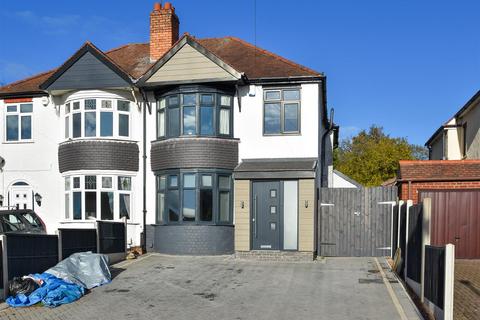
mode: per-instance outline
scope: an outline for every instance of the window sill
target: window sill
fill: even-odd
[[[271,134],[267,134],[263,133],[263,136],[266,137],[271,137],[288,136],[300,136],[302,135],[301,132],[296,132],[292,133],[285,133]]]
[[[34,142],[34,140],[27,140],[23,141],[3,141],[3,144],[33,144]]]
[[[127,138],[123,138],[109,137],[81,137],[77,138],[71,138],[67,139],[60,143],[60,144],[72,142],[83,141],[105,141],[120,142],[137,143],[140,141]]]

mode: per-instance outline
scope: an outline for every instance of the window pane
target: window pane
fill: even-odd
[[[89,99],[85,100],[84,110],[85,109],[86,110],[95,110],[96,108],[96,100],[94,99]]]
[[[211,189],[200,189],[200,221],[212,221],[213,205],[213,193]]]
[[[180,134],[179,121],[179,108],[169,108],[168,111],[168,118],[167,116],[168,122],[168,135],[171,136],[177,136]]]
[[[102,177],[102,188],[112,188],[112,177]]]
[[[183,221],[195,221],[196,203],[196,190],[194,189],[192,190],[184,190],[183,193]]]
[[[168,203],[168,211],[169,221],[178,221],[179,219],[179,191],[177,190],[169,190],[167,199]]]
[[[220,117],[219,122],[219,133],[222,134],[229,135],[230,133],[230,110],[228,109],[220,109],[220,114],[219,112]]]
[[[104,220],[113,220],[114,218],[114,196],[113,192],[101,192],[101,219]]]
[[[267,134],[271,134],[280,133],[280,104],[275,103],[275,104],[268,103],[270,104],[265,104],[264,121],[264,132]]]
[[[65,114],[69,114],[70,112],[70,103],[67,103],[65,106]]]
[[[68,117],[65,117],[65,138],[68,138],[69,136],[69,129],[70,117],[66,116]]]
[[[119,114],[119,136],[123,136],[128,137],[129,135],[129,115],[125,114]]]
[[[178,187],[178,179],[177,175],[170,175],[169,178],[169,187]]]
[[[97,205],[96,196],[96,192],[85,192],[85,219],[94,218],[94,220],[97,216],[97,211],[96,207]]]
[[[117,101],[117,107],[118,111],[120,111],[129,112],[130,110],[130,103],[131,102],[127,101],[119,100],[121,101]]]
[[[298,90],[283,90],[284,100],[299,100],[300,98],[300,91]]]
[[[65,219],[69,219],[69,214],[70,198],[70,194],[68,193],[66,194],[65,195]]]
[[[219,188],[224,189],[230,189],[230,178],[225,176],[219,176]]]
[[[112,107],[112,101],[110,100],[102,100],[101,103],[101,108],[106,109],[111,109]]]
[[[119,214],[120,218],[127,217],[127,219],[130,219],[130,195],[128,194],[119,194]]]
[[[72,117],[73,121],[73,134],[72,132],[73,138],[81,137],[81,113],[74,113]]]
[[[176,94],[175,96],[172,96],[168,97],[168,104],[169,108],[171,106],[178,106],[179,102],[179,98]]]
[[[231,104],[231,97],[229,96],[222,95],[221,98],[220,105],[225,106],[230,106]]]
[[[85,176],[85,189],[96,189],[96,176]]]
[[[201,97],[201,104],[204,105],[213,105],[214,101],[213,95],[211,94],[202,94]]]
[[[13,106],[7,106],[7,112],[16,112],[17,110],[17,106],[15,105]]]
[[[202,175],[202,186],[205,187],[211,187],[212,185],[212,176],[210,175]]]
[[[70,177],[65,177],[65,191],[69,191],[71,186],[70,183]]]
[[[192,135],[196,134],[196,107],[183,107],[183,134],[186,135]]]
[[[166,105],[166,101],[165,99],[161,99],[159,103],[159,107],[160,109],[164,109]]]
[[[229,214],[230,206],[230,193],[227,191],[223,191],[219,193],[220,202],[219,209],[219,221],[228,222],[229,220],[230,212]]]
[[[25,140],[30,139],[32,138],[31,131],[31,116],[22,116],[21,119],[21,139]]]
[[[163,192],[159,192],[157,195],[157,219],[157,223],[163,223],[163,219],[165,204],[165,195]]]
[[[21,104],[20,107],[20,112],[23,113],[28,113],[33,112],[33,104]]]
[[[111,112],[101,112],[100,115],[100,121],[101,119],[100,128],[100,135],[103,137],[108,136],[112,136],[113,134],[113,113]]]
[[[75,110],[79,110],[80,108],[80,102],[73,102],[73,109]]]
[[[183,94],[183,105],[195,106],[196,104],[196,94]]]
[[[212,107],[201,107],[200,110],[200,126],[201,126],[200,130],[200,134],[203,135],[213,135],[214,133],[214,114],[213,116],[214,108]]]
[[[266,91],[265,96],[265,100],[279,100],[281,99],[281,95],[279,90],[274,90],[276,91]]]
[[[10,115],[6,117],[7,135],[7,141],[16,141],[19,139],[18,132],[18,115]]]
[[[184,174],[184,178],[183,187],[186,188],[195,188],[196,184],[195,174]]]
[[[165,135],[165,112],[163,111],[159,112],[158,113],[158,126],[157,130],[158,134],[158,137],[164,137]]]
[[[76,189],[80,188],[80,177],[74,177],[73,180],[73,188]]]
[[[131,190],[131,177],[118,177],[118,190]]]
[[[166,178],[165,176],[161,176],[160,178],[159,176],[159,188],[160,190],[164,190],[166,186]]]
[[[86,112],[85,115],[85,122],[84,126],[85,134],[86,137],[92,137],[96,136],[96,113],[94,112]]]
[[[284,131],[287,132],[295,132],[299,131],[298,118],[298,104],[284,104]]]

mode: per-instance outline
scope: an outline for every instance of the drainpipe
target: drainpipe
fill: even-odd
[[[142,226],[143,224],[142,243],[142,253],[146,253],[146,217],[147,213],[146,204],[146,173],[147,167],[146,163],[147,159],[146,150],[146,127],[147,123],[146,118],[147,114],[146,113],[148,102],[148,100],[144,91],[140,88],[140,93],[142,94],[143,102],[143,108],[142,112],[143,118],[143,133],[142,142],[143,154],[142,158],[143,174],[143,218]],[[150,106],[149,109],[150,111]]]
[[[326,138],[328,138],[330,133],[332,132],[334,128],[333,121],[334,114],[334,110],[333,107],[330,111],[330,119],[327,127],[325,132],[323,134],[321,140],[321,169],[321,176],[320,187],[322,187],[325,176],[326,171],[328,175],[328,167],[325,171],[324,167],[326,159],[326,154],[325,150],[326,146],[325,147]]]

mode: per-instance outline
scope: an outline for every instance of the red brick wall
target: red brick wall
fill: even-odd
[[[411,182],[411,187],[410,191],[411,197],[409,197],[409,186],[408,182],[400,182],[398,190],[400,200],[413,200],[414,203],[418,203],[419,191],[424,190],[434,190],[457,189],[480,189],[480,181],[450,181],[430,182],[426,181],[424,182]]]
[[[172,47],[179,37],[179,20],[175,13],[175,9],[166,3],[164,8],[159,6],[154,8],[150,15],[150,56],[151,60],[157,60]]]

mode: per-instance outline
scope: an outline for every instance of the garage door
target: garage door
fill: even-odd
[[[480,190],[454,190],[436,191],[420,191],[420,199],[432,198],[432,214],[431,244],[441,246],[450,243],[455,245],[456,258],[463,259],[480,259]]]

